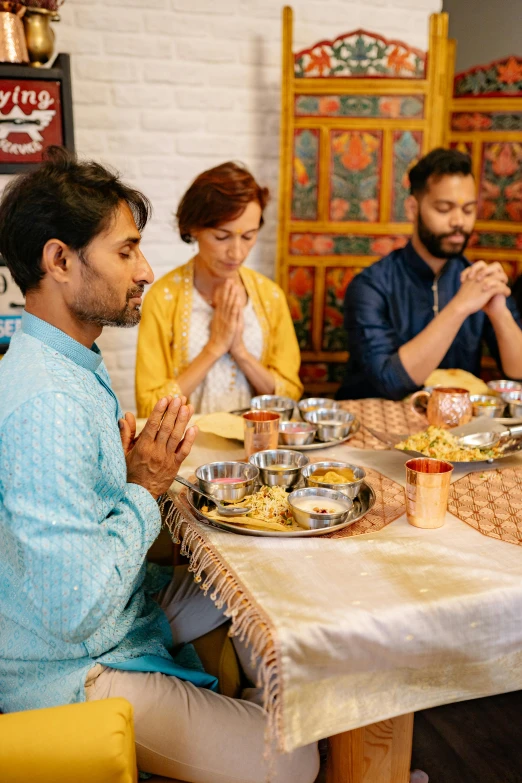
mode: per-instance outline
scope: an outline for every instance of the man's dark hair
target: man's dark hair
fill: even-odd
[[[433,150],[423,157],[418,162],[409,172],[410,189],[410,193],[415,196],[420,194],[426,190],[428,179],[431,177],[438,179],[446,175],[452,175],[456,174],[466,176],[472,174],[472,163],[469,155],[454,149],[439,148]]]
[[[24,296],[28,290],[36,288],[44,275],[41,266],[43,248],[50,239],[59,239],[80,254],[95,237],[106,229],[121,202],[126,202],[132,212],[139,231],[143,229],[151,215],[151,203],[141,192],[124,184],[117,174],[92,161],[78,161],[77,156],[61,147],[54,146],[46,150],[43,163],[36,169],[13,179],[5,188],[0,204],[0,253]]]

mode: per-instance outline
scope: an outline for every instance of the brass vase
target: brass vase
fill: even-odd
[[[19,63],[27,63],[29,59],[26,44],[23,25],[21,19],[25,12],[26,8],[19,3],[2,0],[0,3],[0,62]]]
[[[35,67],[40,67],[49,61],[53,55],[55,35],[50,23],[53,21],[59,21],[59,16],[56,12],[38,8],[32,8],[28,7],[23,18],[27,46],[30,64]]]

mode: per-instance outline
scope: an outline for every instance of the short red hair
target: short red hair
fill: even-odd
[[[190,230],[205,228],[214,228],[240,216],[248,204],[255,201],[260,205],[262,213],[259,226],[263,226],[263,212],[269,198],[269,189],[260,186],[245,166],[229,161],[201,173],[190,186],[180,201],[176,214],[177,223],[181,239],[186,242],[194,241]]]

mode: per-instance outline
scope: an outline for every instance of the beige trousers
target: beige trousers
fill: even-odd
[[[86,683],[86,700],[95,700],[118,696],[126,698],[133,706],[138,766],[140,770],[193,783],[267,783],[268,765],[265,757],[265,741],[266,715],[256,702],[260,702],[260,691],[254,687],[245,690],[242,699],[232,699],[161,673],[128,672],[107,668],[98,664],[89,673]],[[191,641],[221,625],[226,619],[194,581],[187,568],[177,566],[173,580],[156,598],[168,617],[175,645]],[[273,754],[271,783],[313,783],[318,773],[319,759],[316,743],[287,754]],[[253,676],[250,667],[250,654],[238,643],[236,651],[249,676]]]

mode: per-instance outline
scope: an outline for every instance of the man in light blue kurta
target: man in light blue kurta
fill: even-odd
[[[149,217],[149,205],[144,196],[95,163],[81,163],[63,150],[54,148],[43,166],[9,183],[0,202],[0,252],[27,300],[21,326],[0,366],[0,711],[14,711],[117,696],[126,697],[133,705],[138,765],[142,770],[195,783],[264,783],[268,771],[263,749],[267,717],[255,701],[261,696],[254,687],[245,693],[245,701],[215,694],[216,679],[205,673],[189,641],[221,625],[226,619],[195,583],[187,568],[176,568],[173,577],[146,569],[145,557],[161,526],[156,499],[168,489],[195,440],[196,428],[186,428],[193,409],[182,399],[160,399],[137,440],[133,414],[122,414],[95,341],[104,327],[137,325],[143,288],[154,276],[140,249],[140,232]],[[316,745],[275,758],[273,783],[313,783],[319,765]]]
[[[150,597],[171,578],[146,574],[145,555],[161,529],[158,506],[149,491],[136,483],[127,483],[127,468],[117,423],[122,415],[99,350],[85,347],[45,321],[24,312],[21,329],[14,337],[0,368],[0,527],[3,546],[0,555],[0,607],[1,709],[8,710],[41,707],[84,700],[84,685],[87,673],[95,663],[122,668],[163,671],[203,685],[214,685],[214,678],[199,671],[186,671],[175,664],[171,656],[172,634],[166,615]]]

